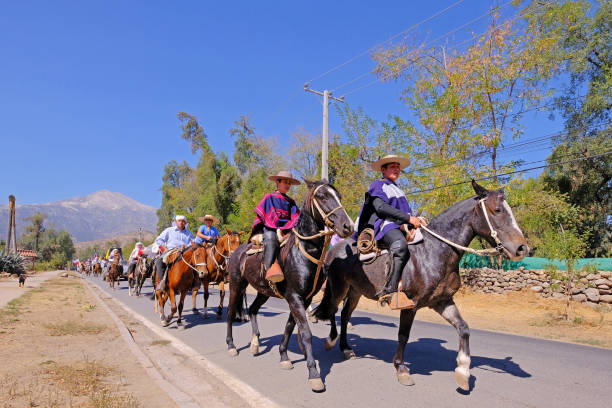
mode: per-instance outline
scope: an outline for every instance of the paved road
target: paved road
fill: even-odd
[[[349,342],[358,356],[357,360],[345,361],[337,346],[327,353],[322,346],[329,329],[328,323],[313,324],[315,358],[328,391],[321,394],[311,393],[307,383],[307,370],[294,336],[290,342],[290,357],[296,367],[289,372],[279,369],[278,346],[288,314],[284,300],[270,299],[262,309],[259,321],[261,334],[261,354],[253,358],[248,348],[251,336],[250,323],[234,324],[234,341],[240,352],[238,357],[229,357],[226,352],[225,335],[225,309],[222,321],[217,321],[211,312],[208,319],[191,313],[191,299],[187,298],[185,308],[186,330],[177,330],[174,322],[166,329],[206,357],[281,405],[296,407],[332,406],[491,407],[512,407],[516,406],[545,407],[608,406],[612,400],[612,350],[543,340],[479,330],[471,330],[471,390],[468,394],[457,389],[453,377],[458,339],[452,326],[415,321],[405,356],[416,385],[409,387],[398,384],[391,361],[396,345],[398,318],[356,311],[352,319],[353,328],[349,333]],[[112,294],[141,315],[158,324],[158,318],[148,297],[128,297],[126,285],[122,281],[122,286]],[[89,278],[110,294],[108,285],[95,278]],[[214,290],[208,305],[218,305],[218,298]],[[198,299],[200,310],[203,305],[200,292]],[[147,286],[143,293],[151,294],[151,287]]]

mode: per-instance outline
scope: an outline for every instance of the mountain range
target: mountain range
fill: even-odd
[[[93,240],[113,237],[120,234],[132,233],[140,228],[147,232],[156,231],[157,217],[155,208],[138,202],[120,193],[106,190],[101,190],[85,196],[76,197],[54,202],[39,204],[28,204],[20,205],[17,196],[16,215],[17,238],[21,235],[25,226],[30,223],[24,219],[38,212],[48,215],[44,225],[68,231],[76,242]],[[0,205],[0,239],[6,239],[8,224],[8,205]]]

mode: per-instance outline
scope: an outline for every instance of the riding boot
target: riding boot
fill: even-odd
[[[276,261],[280,247],[277,236],[276,231],[274,230],[265,229],[263,235],[264,252],[263,255],[263,272],[265,272],[265,278],[275,283],[283,281],[284,277],[281,269],[279,265]]]
[[[410,256],[405,239],[393,241],[390,246],[390,267],[387,272],[386,284],[377,295],[381,304],[390,304],[392,309],[405,309],[415,307],[415,303],[402,292],[398,292],[399,283],[401,278],[402,272]]]
[[[161,258],[157,258],[155,265],[156,271],[156,275],[157,277],[162,276],[162,278],[159,282],[156,288],[157,291],[165,291],[166,285],[167,270],[166,266]]]

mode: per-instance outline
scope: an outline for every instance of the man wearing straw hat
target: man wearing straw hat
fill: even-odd
[[[216,220],[212,215],[208,214],[203,217],[204,224],[199,227],[196,234],[195,244],[201,245],[215,242],[219,236],[219,232],[213,225]]]
[[[298,180],[294,178],[290,172],[286,171],[281,171],[276,175],[272,175],[267,178],[275,182],[277,187],[276,191],[265,195],[255,209],[256,216],[252,228],[251,236],[263,232],[263,243],[264,247],[263,262],[263,269],[266,278],[273,282],[281,282],[284,278],[280,266],[275,261],[278,255],[280,247],[277,235],[277,230],[288,231],[296,225],[300,213],[297,205],[294,200],[287,195],[292,185],[297,185],[301,184]]]
[[[413,215],[405,194],[396,184],[402,169],[408,166],[410,162],[408,158],[392,155],[388,155],[372,164],[372,169],[377,172],[381,172],[382,178],[374,181],[370,186],[365,195],[365,200],[360,212],[357,235],[367,228],[372,228],[374,232],[374,239],[383,243],[389,249],[392,259],[392,264],[386,280],[386,284],[377,295],[381,303],[389,303],[392,294],[397,291],[402,271],[410,257],[406,238],[402,231],[402,226],[406,225],[410,228],[420,228],[421,220]],[[407,297],[403,308],[414,307],[414,302]]]

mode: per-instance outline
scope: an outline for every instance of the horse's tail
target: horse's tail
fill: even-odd
[[[321,320],[330,320],[334,318],[337,311],[337,306],[333,300],[333,290],[332,288],[331,279],[328,278],[326,284],[323,297],[319,305],[312,311],[311,315]]]

